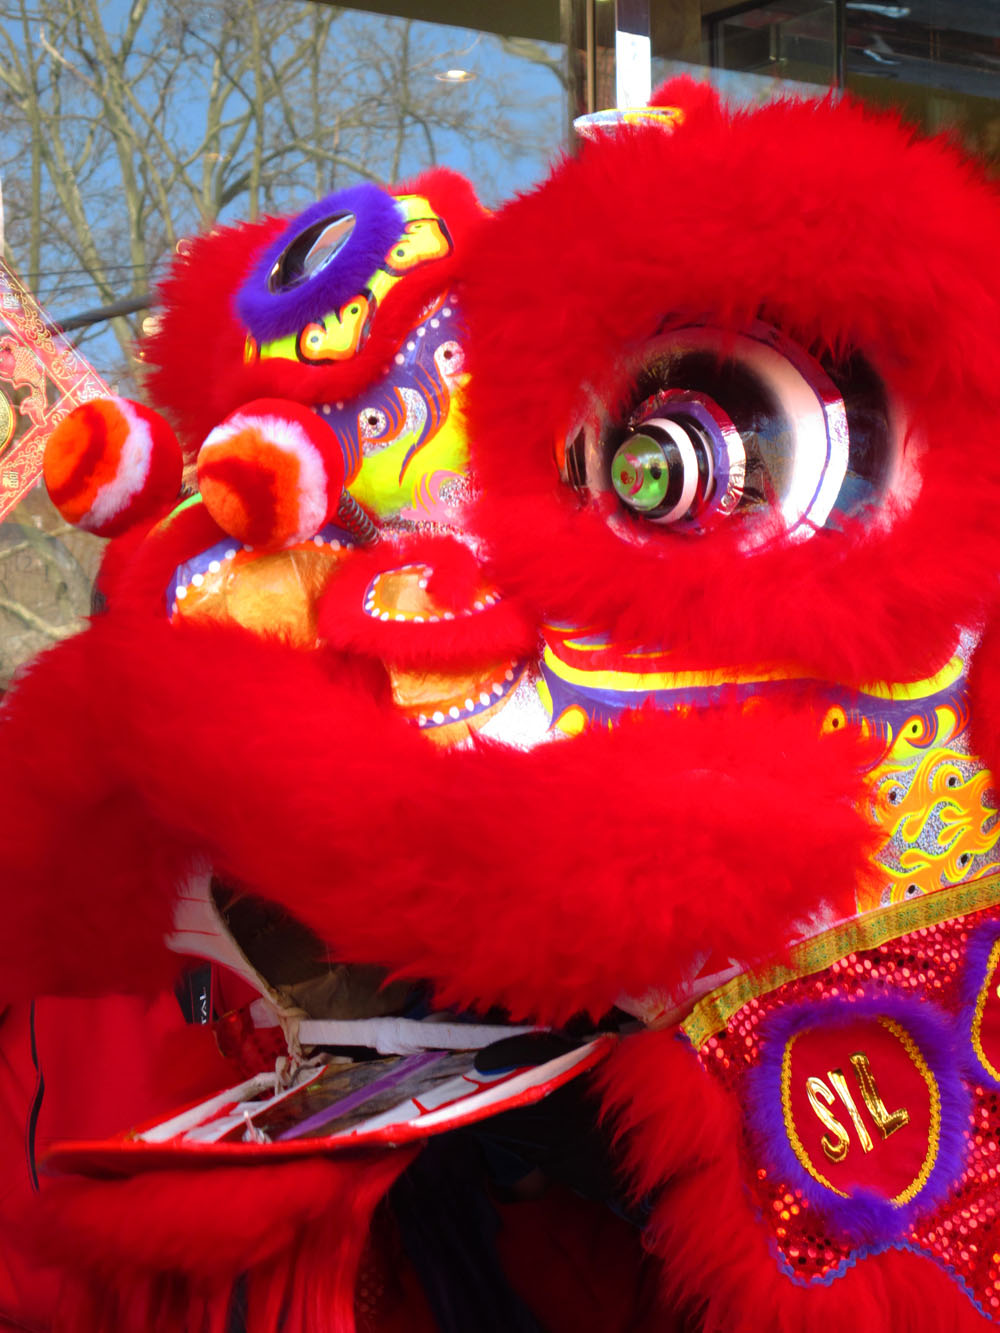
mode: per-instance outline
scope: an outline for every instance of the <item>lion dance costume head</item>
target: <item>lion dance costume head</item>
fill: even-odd
[[[155,1307],[162,1328],[222,1329],[239,1306],[252,1330],[464,1329],[449,1253],[405,1200],[472,1190],[504,1219],[472,1282],[489,1295],[474,1327],[754,1330],[975,1328],[1000,1319],[1000,872],[996,820],[1000,420],[1000,208],[993,186],[952,147],[846,102],[783,102],[732,113],[703,85],[666,84],[648,109],[587,118],[581,148],[537,188],[488,217],[459,178],[437,171],[394,192],[356,185],[290,218],[219,230],[189,244],[164,287],[161,326],[145,347],[153,409],[110,400],[79,408],[50,441],[45,471],[52,498],[70,520],[113,537],[100,582],[107,609],[28,669],[5,704],[4,982],[11,998],[169,987],[183,954],[240,978],[215,1031],[235,1074],[265,1080],[125,1137],[54,1149],[37,1213],[70,1275],[77,1327],[125,1328]],[[472,1101],[411,1085],[345,1127],[314,1100],[332,1077],[338,1115],[355,1114],[364,1080],[412,1077],[433,1065],[473,1084]],[[313,1128],[273,1131],[274,1105],[310,1086]],[[559,1182],[530,1203],[511,1202],[528,1176]],[[565,1116],[584,1146],[567,1168]]]

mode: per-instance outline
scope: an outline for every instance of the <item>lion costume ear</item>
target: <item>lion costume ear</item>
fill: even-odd
[[[114,537],[169,508],[180,490],[183,467],[182,451],[171,427],[154,411],[138,403],[118,397],[97,399],[79,406],[60,423],[47,441],[44,456],[44,478],[51,500],[67,522],[100,536]]]
[[[725,112],[720,97],[711,85],[685,75],[666,80],[656,89],[645,106],[603,110],[577,117],[573,123],[577,135],[584,140],[598,140],[622,127],[654,127],[665,133],[672,133],[693,119],[701,121],[710,117],[720,121]]]
[[[695,116],[710,115],[720,115],[723,111],[723,103],[716,89],[709,83],[703,80],[697,80],[688,75],[681,75],[666,80],[655,89],[651,96],[649,105],[655,107],[675,107],[681,111],[685,120]]]

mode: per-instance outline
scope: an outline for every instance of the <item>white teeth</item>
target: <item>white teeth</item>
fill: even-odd
[[[484,602],[480,601],[476,601],[474,604],[474,609],[477,611],[483,611],[485,608]]]
[[[487,706],[491,703],[491,699],[488,693],[482,692],[479,697],[479,701],[483,706]]]
[[[439,623],[440,617],[436,615],[433,615],[428,618],[429,623]]]
[[[411,351],[415,350],[416,343],[412,340],[407,343],[407,350]]]
[[[441,312],[444,317],[450,317],[452,313],[451,307],[444,307]]]
[[[418,587],[423,590],[426,590],[428,586],[428,580],[425,576],[418,581]]]
[[[425,727],[428,722],[427,716],[421,713],[418,717],[418,725],[421,727]]]
[[[214,560],[209,563],[208,569],[210,573],[215,573],[219,572],[221,565],[218,560]]]
[[[329,543],[332,550],[339,551],[341,548],[341,544],[338,540],[334,539]]]
[[[197,588],[202,586],[204,582],[204,575],[197,573],[192,576],[191,583],[193,586]]]
[[[405,357],[401,354],[395,354],[394,360],[396,365],[404,365]]]
[[[337,401],[336,406],[337,410],[343,410],[344,405],[344,401]]]
[[[460,710],[455,706],[449,707],[449,716],[454,719],[459,718],[460,714]]]
[[[331,411],[331,405],[327,403],[322,405],[321,410],[324,415],[329,415]]]
[[[503,687],[498,683],[494,683],[492,686],[492,693],[498,697],[502,696],[503,692]]]
[[[400,622],[404,622],[407,617],[401,613],[397,613],[394,617],[395,621]]]
[[[440,724],[444,722],[444,716],[443,712],[439,711],[435,711],[432,716],[432,720],[437,724]]]
[[[235,548],[226,549],[225,556],[226,560],[231,560],[235,558],[236,553]]]
[[[447,611],[443,613],[443,619],[446,620],[451,621],[455,619],[455,616],[453,612]]]
[[[322,547],[324,544],[324,538],[318,534],[313,537],[313,543],[318,547]]]
[[[424,623],[424,617],[417,615],[413,617],[413,623]]]
[[[508,669],[505,673],[505,680],[509,682],[513,681],[514,677],[514,673],[512,669]]]
[[[183,585],[179,585],[176,590],[176,596],[177,600],[183,600],[187,595],[187,587]]]
[[[383,612],[379,615],[379,619],[384,622],[389,620],[390,616],[388,612]]]
[[[476,706],[474,700],[468,697],[465,701],[465,706],[466,710],[470,712],[474,711]]]

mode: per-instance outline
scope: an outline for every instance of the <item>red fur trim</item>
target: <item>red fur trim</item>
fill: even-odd
[[[244,363],[245,330],[238,322],[233,307],[233,297],[264,247],[289,223],[287,217],[223,228],[184,243],[184,248],[159,292],[165,308],[158,331],[141,345],[148,366],[147,387],[154,402],[176,422],[190,457],[217,422],[248,400],[261,397],[289,398],[308,405],[352,398],[380,375],[424,306],[434,296],[460,277],[469,243],[486,216],[467,180],[445,168],[437,168],[392,191],[396,194],[413,193],[425,196],[445,221],[455,246],[452,255],[417,269],[397,285],[382,302],[369,340],[359,356],[334,366],[309,366],[280,358]]]
[[[334,649],[374,656],[389,664],[418,666],[432,670],[469,665],[480,666],[507,657],[524,659],[537,649],[537,632],[515,601],[504,599],[476,611],[475,606],[490,589],[480,562],[464,544],[449,538],[417,538],[394,543],[383,539],[371,552],[354,554],[327,587],[319,607],[319,626],[322,636]],[[365,612],[365,595],[376,575],[411,563],[429,567],[427,594],[441,611],[450,611],[456,618],[435,623],[385,623]]]
[[[116,542],[111,544],[106,562],[114,558],[110,577],[105,585],[103,567],[101,583],[115,614],[161,621],[166,617],[166,593],[171,578],[178,565],[227,537],[203,504],[196,504],[168,516],[145,534],[145,538],[118,555]],[[141,635],[143,631],[133,618],[132,632]]]
[[[689,76],[683,75],[665,81],[656,88],[650,98],[650,105],[681,107],[684,113],[684,123],[689,125],[693,117],[704,115],[720,116],[724,114],[720,98],[714,87],[705,80],[697,80]]]
[[[974,751],[982,757],[993,774],[1000,773],[1000,620],[993,618],[987,625],[974,654],[969,675],[969,685]]]
[[[202,236],[184,239],[170,272],[158,290],[164,309],[155,333],[141,342],[141,354],[147,366],[145,385],[152,400],[174,423],[189,456],[193,457],[206,433],[242,399],[260,394],[243,392],[233,402],[229,385],[241,375],[246,334],[237,321],[232,306],[233,295],[251,269],[255,258],[282,229],[288,219],[268,218],[234,227],[217,227]]]
[[[63,1180],[45,1188],[33,1225],[41,1253],[80,1276],[73,1296],[67,1300],[61,1326],[79,1333],[127,1333],[154,1328],[160,1333],[190,1333],[224,1317],[236,1279],[247,1274],[249,1333],[353,1333],[355,1277],[374,1207],[413,1158],[414,1151],[402,1150],[363,1158],[318,1159],[292,1164],[153,1173],[119,1181]]]
[[[780,950],[799,920],[826,901],[846,911],[872,845],[872,833],[853,807],[868,752],[844,732],[823,738],[807,701],[743,705],[736,700],[690,715],[642,711],[611,732],[600,729],[525,754],[495,745],[442,754],[398,718],[329,679],[321,659],[217,627],[145,625],[140,641],[122,616],[93,626],[93,681],[102,683],[89,704],[101,718],[121,777],[159,820],[212,859],[222,873],[287,906],[347,958],[387,964],[437,982],[443,998],[562,1018],[583,1007],[601,1013],[620,992],[680,983],[708,937],[725,957],[758,958]]]
[[[985,1324],[961,1289],[930,1261],[914,1254],[891,1251],[860,1260],[850,1272],[827,1285],[797,1286],[781,1273],[743,1184],[741,1153],[742,1127],[737,1104],[702,1071],[690,1049],[671,1032],[656,1032],[625,1042],[602,1072],[606,1111],[615,1117],[636,1195],[659,1195],[646,1237],[648,1246],[664,1261],[665,1298],[704,1319],[704,1333],[889,1333],[974,1333]]]
[[[556,617],[607,628],[618,639],[668,645],[699,664],[795,662],[832,680],[912,680],[938,668],[954,649],[956,626],[976,620],[1000,563],[1000,456],[992,443],[1000,402],[996,368],[1000,322],[1000,206],[978,170],[942,140],[918,141],[889,117],[850,103],[778,101],[755,111],[693,115],[673,133],[642,125],[588,142],[536,190],[500,210],[471,261],[466,308],[470,323],[470,433],[482,496],[475,522],[493,544],[501,583]],[[736,549],[735,522],[698,541],[661,529],[643,549],[621,540],[556,477],[551,450],[580,409],[584,386],[605,389],[622,355],[667,327],[702,321],[737,331],[762,317],[813,351],[859,349],[873,362],[907,412],[916,438],[927,439],[918,498],[886,534],[857,524],[747,556]]]
[[[136,795],[108,763],[105,728],[110,721],[93,707],[105,686],[92,680],[89,635],[85,633],[37,658],[7,695],[0,727],[0,771],[4,776],[5,827],[0,895],[4,928],[0,935],[0,997],[4,1000],[43,993],[96,994],[125,988],[151,992],[170,984],[178,963],[163,947],[174,889],[186,866],[186,857],[169,831],[155,829]]]
[[[552,1185],[540,1199],[499,1206],[501,1225],[497,1244],[511,1282],[548,1333],[678,1333],[682,1333],[681,1324],[658,1300],[659,1268],[643,1250],[639,1231],[612,1212],[608,1206]]]

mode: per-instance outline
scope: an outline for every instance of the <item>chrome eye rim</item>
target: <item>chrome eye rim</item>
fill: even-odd
[[[349,242],[357,224],[355,213],[347,212],[332,215],[313,223],[289,243],[275,261],[267,277],[267,289],[273,293],[291,290],[304,284],[328,267],[344,249]]]
[[[618,505],[617,515],[638,531],[648,524],[701,535],[739,516],[740,544],[747,549],[779,538],[798,542],[861,512],[873,523],[891,521],[884,502],[908,489],[914,468],[903,469],[904,443],[910,460],[915,454],[890,393],[865,358],[853,353],[845,362],[821,362],[774,327],[758,323],[739,334],[705,325],[681,326],[656,337],[620,366],[611,392],[591,390],[589,410],[582,412],[561,451],[563,480],[601,503],[608,516],[608,497]],[[689,478],[682,503],[675,493],[668,508],[632,504],[614,483],[611,464],[629,438],[655,424],[690,469],[690,447],[710,449],[710,483],[691,497]],[[639,402],[619,415],[606,405],[631,399]],[[739,386],[753,386],[748,400],[729,401]],[[879,411],[870,410],[873,391]]]

